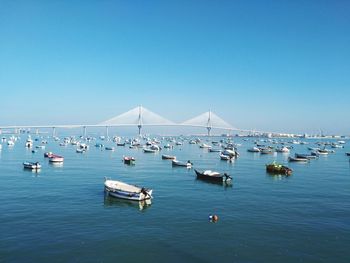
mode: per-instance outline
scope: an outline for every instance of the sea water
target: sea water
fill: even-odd
[[[50,138],[45,150],[39,149],[35,154],[25,147],[25,135],[11,148],[4,143],[0,155],[0,262],[200,262],[350,262],[350,162],[345,152],[350,151],[350,143],[345,144],[345,148],[307,163],[287,163],[288,154],[263,155],[246,152],[253,144],[254,139],[244,140],[234,137],[234,142],[243,144],[238,149],[240,156],[232,162],[222,161],[217,153],[211,153],[187,141],[169,150],[165,149],[155,154],[145,153],[140,149],[131,149],[127,146],[119,148],[111,142],[102,141],[107,146],[114,146],[116,150],[110,151],[94,147],[95,142],[90,142],[90,149],[83,154],[75,152],[76,146],[62,147]],[[120,200],[104,195],[104,177],[153,189],[153,198],[149,204]],[[170,161],[161,159],[162,154],[176,155],[178,160],[185,161],[190,160],[196,169],[202,170],[207,169],[228,173],[234,178],[231,185],[215,184],[197,180],[193,169],[172,166]],[[294,169],[290,177],[266,174],[265,165],[275,160]],[[51,165],[43,155],[46,150],[65,156],[64,165]],[[23,161],[39,161],[43,167],[38,173],[23,169]],[[307,152],[307,146],[314,146],[315,140],[307,140],[311,145],[295,145],[290,154]],[[136,157],[135,165],[125,165],[122,161],[123,155]],[[210,222],[209,215],[219,216],[217,223]],[[209,143],[215,138],[206,138],[204,142]]]

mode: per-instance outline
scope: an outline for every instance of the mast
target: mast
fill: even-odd
[[[212,130],[211,121],[211,111],[209,108],[208,116],[207,127],[206,127],[208,132],[208,136],[212,135],[211,134],[211,128]]]
[[[139,137],[141,135],[142,121],[142,107],[140,104],[139,109],[138,124],[138,133]]]

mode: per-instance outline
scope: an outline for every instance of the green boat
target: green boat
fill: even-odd
[[[275,162],[274,162],[270,164],[265,165],[267,166],[266,167],[267,172],[272,173],[279,174],[283,174],[288,175],[292,174],[292,169],[286,166],[279,164]]]

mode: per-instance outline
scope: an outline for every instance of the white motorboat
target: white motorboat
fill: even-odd
[[[142,187],[141,187],[134,185],[127,184],[123,182],[114,180],[112,180],[105,178],[105,182],[104,184],[106,193],[114,197],[124,199],[130,200],[139,201],[150,199],[152,198],[152,194],[153,190]]]
[[[198,147],[202,148],[206,148],[209,149],[213,147],[207,144],[203,143]]]
[[[41,164],[38,162],[24,162],[23,164],[24,168],[29,169],[41,169]]]

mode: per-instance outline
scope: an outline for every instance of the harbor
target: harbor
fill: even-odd
[[[149,261],[168,257],[170,262],[187,261],[210,261],[231,262],[234,258],[245,261],[264,261],[272,257],[288,262],[296,262],[301,252],[308,261],[313,261],[320,257],[327,261],[335,257],[345,262],[347,253],[342,245],[348,238],[349,225],[347,221],[350,209],[344,201],[349,199],[349,189],[343,186],[350,183],[350,163],[347,154],[350,150],[347,140],[333,152],[306,163],[288,162],[288,158],[296,153],[310,152],[309,147],[323,145],[330,148],[338,140],[324,141],[305,139],[299,142],[283,139],[236,137],[168,137],[156,136],[128,137],[118,136],[119,146],[115,140],[99,136],[88,138],[77,136],[67,136],[60,138],[32,135],[33,147],[44,142],[46,147],[34,153],[26,145],[28,134],[20,135],[12,146],[6,144],[8,138],[3,139],[0,155],[1,174],[0,178],[1,192],[1,223],[2,240],[6,247],[1,257],[9,262],[30,260],[58,262],[69,261],[78,255],[80,261],[110,261],[116,253],[121,260],[132,261],[143,259]],[[104,188],[105,177],[131,184],[153,189],[152,199],[136,201],[124,200],[108,194]],[[196,176],[195,169],[200,171],[211,170],[230,175],[231,183],[203,180]],[[221,161],[219,152],[211,152],[204,144],[222,149],[232,144],[240,155],[231,161]],[[264,154],[247,151],[255,145],[264,145],[274,148],[283,145],[291,148],[289,153]],[[265,166],[274,161],[287,165],[294,171],[290,175],[267,172]],[[164,154],[175,156],[177,160],[185,161],[190,160],[194,167],[174,167],[169,160],[161,158]],[[51,163],[44,155],[47,151],[64,156],[62,164]],[[40,162],[41,169],[23,169],[22,161]],[[157,144],[161,150],[147,154],[142,150],[150,144]],[[204,251],[200,248],[210,246],[213,240],[220,240],[220,246],[213,247],[211,251]],[[214,224],[207,220],[210,214],[216,214],[221,219]],[[129,166],[123,162],[125,156],[132,156],[136,162]],[[75,151],[82,144],[87,151],[81,154]],[[110,151],[98,145],[115,147],[115,151]],[[134,140],[139,142],[139,147],[130,147]],[[259,256],[252,251],[265,250]],[[133,253],[137,246],[139,253]],[[14,251],[27,251],[19,254]]]

